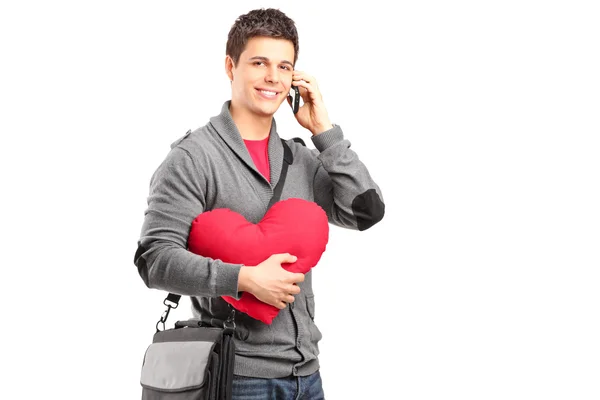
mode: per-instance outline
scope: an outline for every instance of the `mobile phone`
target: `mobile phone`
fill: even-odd
[[[300,102],[300,95],[299,88],[296,86],[292,86],[292,89],[288,95],[288,98],[290,98],[290,105],[295,115],[298,111]]]

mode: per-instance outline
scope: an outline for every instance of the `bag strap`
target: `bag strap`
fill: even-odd
[[[273,191],[273,195],[268,205],[267,210],[270,209],[273,204],[280,200],[281,195],[286,178],[289,164],[290,166],[293,162],[293,154],[291,150],[284,139],[281,139],[284,151],[281,173],[280,174],[279,180]],[[160,331],[159,327],[162,323],[162,330],[165,330],[165,324],[171,309],[177,309],[181,295],[172,293],[168,293],[167,297],[164,299],[163,304],[168,307],[163,313],[156,325],[157,332]],[[231,314],[227,322],[233,322],[234,308],[229,304]]]
[[[272,197],[266,210],[270,209],[273,204],[280,200],[281,195],[283,187],[284,186],[287,174],[288,166],[293,163],[293,155],[291,150],[287,144],[284,139],[280,139],[283,145],[284,153],[284,160],[282,164],[282,168],[278,183],[277,184],[274,189]]]

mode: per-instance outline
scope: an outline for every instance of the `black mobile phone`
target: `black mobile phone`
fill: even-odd
[[[292,89],[288,95],[290,99],[290,105],[295,115],[298,111],[300,102],[300,95],[299,88],[296,86],[292,86]]]

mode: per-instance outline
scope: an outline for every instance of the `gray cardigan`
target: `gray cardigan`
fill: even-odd
[[[280,175],[283,158],[283,148],[273,119],[268,145],[271,180],[267,181],[256,168],[229,111],[230,101],[225,101],[219,115],[211,118],[209,123],[172,143],[170,152],[151,177],[148,202],[135,261],[140,275],[148,287],[191,297],[194,317],[227,319],[229,306],[220,296],[239,298],[238,285],[239,264],[231,264],[197,255],[187,250],[187,241],[192,222],[201,212],[217,208],[228,208],[239,213],[252,223],[258,223],[265,213]],[[293,153],[293,163],[289,168],[281,199],[295,197],[315,202],[326,211],[329,221],[337,226],[358,230],[368,229],[384,217],[384,205],[381,191],[344,136],[338,125],[313,137],[314,151],[293,140],[286,140]],[[273,378],[294,375],[308,375],[318,370],[318,343],[322,336],[314,321],[314,298],[311,272],[307,272],[295,301],[279,313],[270,326],[239,312],[235,313],[236,331],[235,339],[236,353],[235,374],[254,377]]]

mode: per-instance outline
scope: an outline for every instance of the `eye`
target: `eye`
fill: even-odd
[[[290,67],[286,65],[282,65],[281,68],[289,71],[292,69]]]
[[[263,65],[264,65],[264,62],[262,61],[255,61],[253,64],[258,66]]]

